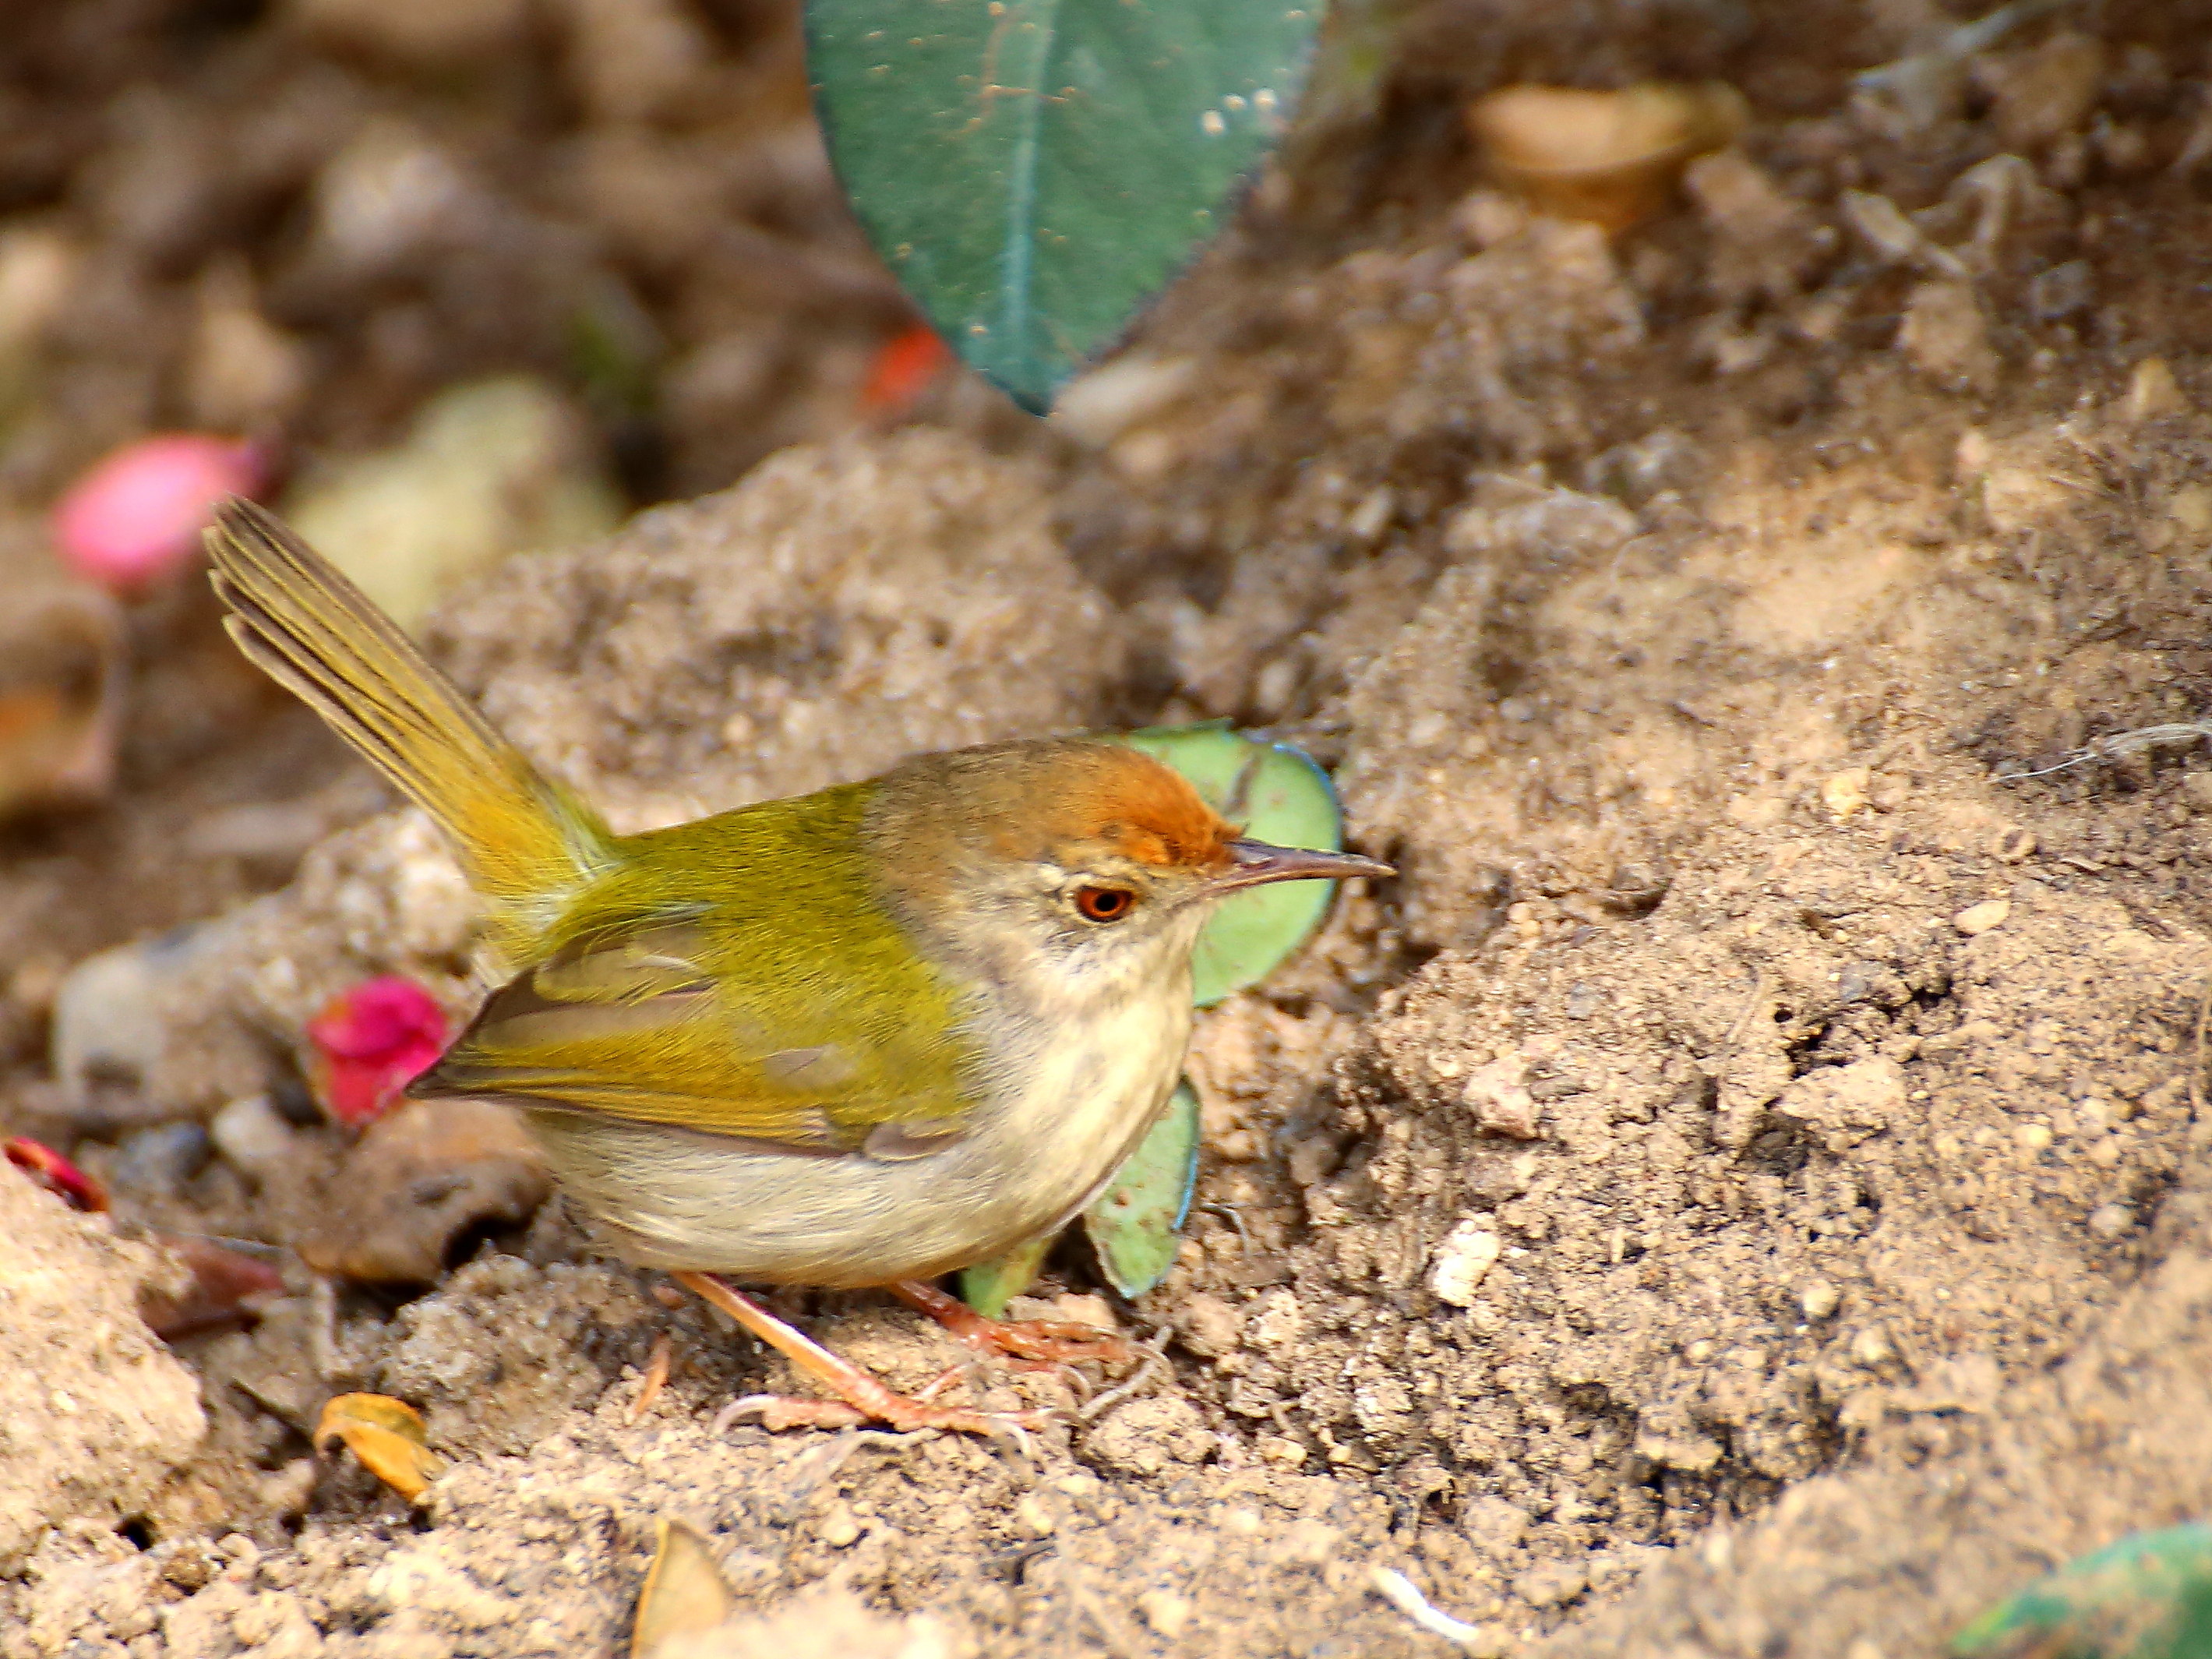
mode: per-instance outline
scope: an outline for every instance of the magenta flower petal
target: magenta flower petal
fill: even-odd
[[[450,1027],[441,1007],[421,986],[400,976],[385,976],[363,982],[336,999],[306,1027],[313,1054],[313,1080],[325,1109],[340,1124],[356,1128],[374,1120],[396,1102],[408,1085],[435,1062],[446,1048]]]
[[[64,560],[76,574],[112,592],[134,592],[176,570],[198,555],[201,533],[222,499],[252,494],[261,483],[262,459],[248,442],[194,434],[172,434],[141,440],[112,452],[79,478],[55,505],[52,526],[54,542]]]

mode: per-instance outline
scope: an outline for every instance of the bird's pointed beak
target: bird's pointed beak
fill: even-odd
[[[1228,844],[1232,866],[1208,884],[1213,892],[1222,893],[1280,881],[1392,876],[1396,873],[1392,866],[1358,854],[1285,848],[1250,840],[1237,840]]]

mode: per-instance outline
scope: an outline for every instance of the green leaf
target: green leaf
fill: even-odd
[[[1953,1652],[1963,1656],[2006,1656],[2008,1659],[2198,1659],[2212,1651],[2212,1525],[2202,1522],[2136,1534],[2072,1563],[2022,1591],[1964,1629],[1953,1642]]]
[[[1179,1082],[1166,1109],[1085,1217],[1084,1225],[1109,1281],[1122,1296],[1134,1298],[1160,1284],[1175,1261],[1195,1183],[1200,1133],[1200,1104],[1188,1080]]]
[[[1300,84],[1322,0],[812,0],[804,12],[817,107],[835,167],[863,226],[898,278],[959,355],[1035,412],[1086,359],[1114,341],[1148,296],[1168,282],[1229,216],[1234,191],[1280,132]]]
[[[1341,814],[1330,779],[1310,757],[1291,745],[1259,744],[1219,725],[1140,730],[1121,739],[1173,767],[1190,781],[1205,799],[1255,839],[1296,848],[1341,850]],[[1206,1007],[1261,979],[1306,940],[1327,913],[1336,884],[1299,880],[1260,888],[1223,900],[1201,935],[1194,955],[1194,1000]]]
[[[1020,1246],[1000,1257],[964,1268],[959,1274],[959,1296],[972,1310],[990,1318],[1002,1317],[1011,1299],[1024,1291],[1035,1279],[1055,1237],[1048,1236]]]

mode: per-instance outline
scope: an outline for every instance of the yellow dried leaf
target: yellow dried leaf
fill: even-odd
[[[708,1540],[684,1522],[664,1518],[658,1522],[659,1542],[640,1600],[630,1650],[631,1659],[649,1659],[673,1638],[711,1630],[722,1624],[732,1612],[732,1598],[718,1570]]]
[[[419,1413],[402,1401],[378,1395],[358,1393],[334,1396],[324,1407],[313,1441],[317,1451],[325,1450],[332,1442],[342,1442],[372,1474],[410,1502],[418,1498],[442,1469],[442,1461],[427,1447],[427,1431]]]

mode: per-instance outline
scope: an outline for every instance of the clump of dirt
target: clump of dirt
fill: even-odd
[[[0,1336],[7,1428],[0,1455],[0,1570],[16,1571],[52,1528],[75,1528],[96,1535],[143,1516],[165,1480],[195,1453],[206,1427],[195,1379],[146,1329],[137,1308],[142,1290],[173,1290],[176,1275],[154,1250],[113,1237],[103,1219],[76,1215],[11,1165],[0,1164],[0,1288],[8,1312]]]
[[[1115,1318],[1165,1337],[1164,1362],[1087,1408],[1066,1380],[986,1367],[961,1385],[988,1403],[1061,1407],[1030,1455],[963,1442],[715,1431],[724,1401],[793,1383],[699,1309],[599,1258],[556,1203],[428,1292],[301,1290],[250,1329],[198,1343],[220,1455],[258,1472],[146,1548],[58,1533],[0,1597],[0,1654],[149,1641],[171,1659],[242,1651],[527,1655],[618,1643],[661,1515],[713,1538],[738,1603],[770,1617],[798,1590],[859,1597],[917,1652],[1384,1655],[1437,1650],[1370,1588],[1373,1567],[1400,1568],[1490,1652],[1934,1654],[1955,1621],[2076,1551],[2200,1510],[2211,1487],[2205,1249],[2206,772],[2191,769],[2210,657],[2201,573],[2212,538],[2212,295],[2177,278],[2208,234],[2201,46],[2175,9],[2124,6],[2027,29],[1966,65],[1952,105],[1919,116],[1850,90],[1845,72],[1926,45],[1932,9],[1834,5],[1753,26],[1717,8],[1655,34],[1622,7],[1424,9],[1406,40],[1485,40],[1456,81],[1432,51],[1396,76],[1385,114],[1276,185],[1139,334],[1123,394],[1022,462],[934,433],[785,456],[733,497],[647,520],[613,551],[512,565],[447,614],[440,648],[521,742],[635,823],[868,769],[910,747],[1106,719],[1227,717],[1292,736],[1336,766],[1355,838],[1404,874],[1347,899],[1302,960],[1205,1018],[1192,1060],[1207,1133],[1198,1207],[1167,1284]],[[1760,112],[1741,152],[1699,165],[1680,210],[1613,241],[1482,186],[1454,133],[1466,94],[1505,72],[1556,72],[1587,48],[1606,75],[1727,74]],[[315,1405],[341,1388],[384,1388],[422,1406],[451,1468],[418,1519],[346,1461],[301,1465]],[[449,916],[431,960],[331,870],[406,818],[332,844],[268,913],[345,945],[317,974],[404,967],[465,1000],[465,927]],[[228,1152],[165,1202],[294,1244],[342,1148],[300,1127],[298,1198],[257,1202]],[[825,1339],[908,1385],[942,1372],[956,1351],[870,1297],[791,1298]],[[307,1010],[263,993],[254,1088]],[[2081,753],[2101,735],[2166,724],[2165,742]],[[667,1389],[638,1409],[659,1338],[676,1358]],[[1091,1283],[1071,1248],[1045,1291]]]
[[[732,492],[643,515],[612,544],[510,567],[447,606],[431,638],[461,683],[515,738],[635,830],[875,773],[906,755],[1019,735],[1086,728],[1104,721],[1124,678],[1124,646],[1102,597],[1078,574],[1050,533],[1045,480],[1036,467],[990,455],[969,438],[917,428],[879,439],[784,453],[764,464]]]

